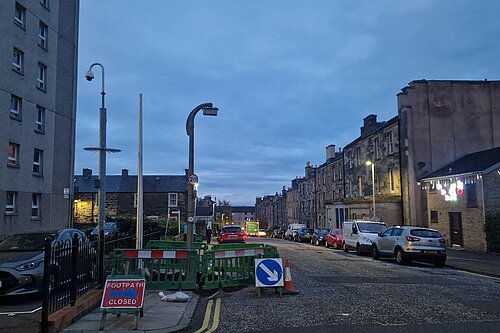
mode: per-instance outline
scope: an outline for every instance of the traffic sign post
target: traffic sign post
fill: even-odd
[[[259,292],[259,298],[261,295],[261,288],[276,287],[280,294],[281,295],[284,284],[283,267],[283,263],[282,258],[267,258],[263,259],[255,259],[255,282]]]

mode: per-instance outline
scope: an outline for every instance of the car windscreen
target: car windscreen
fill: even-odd
[[[109,231],[111,231],[117,228],[116,224],[114,223],[105,223],[104,226],[104,230]]]
[[[423,237],[430,238],[440,238],[442,237],[440,233],[438,231],[426,229],[416,229],[414,230],[410,230],[410,234],[413,236]]]
[[[377,233],[385,231],[387,228],[385,224],[375,223],[365,223],[361,222],[356,224],[358,225],[360,231],[366,233]]]
[[[13,235],[9,237],[0,243],[0,252],[21,251],[30,251],[28,252],[37,251],[43,251],[45,244],[45,237],[53,238],[54,235],[50,233],[39,233],[35,234],[32,233],[28,234],[19,234]]]
[[[342,235],[343,234],[343,230],[341,229],[337,229],[339,230],[335,230],[335,234],[338,235]]]
[[[241,228],[239,227],[224,227],[222,230],[222,232],[231,233],[240,232],[241,230]]]
[[[303,228],[299,231],[302,233],[313,233],[313,230],[309,228]]]
[[[319,229],[318,231],[317,229],[317,234],[320,235],[325,235],[329,232],[328,231],[327,229]]]

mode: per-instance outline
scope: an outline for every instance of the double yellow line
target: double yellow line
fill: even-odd
[[[209,300],[207,306],[203,323],[201,327],[196,331],[193,333],[209,333],[213,332],[218,328],[219,322],[220,309],[221,299],[217,298],[215,302],[215,307],[214,312],[212,318],[212,314],[213,300]]]

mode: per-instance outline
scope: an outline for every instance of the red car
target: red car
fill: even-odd
[[[342,248],[343,236],[343,230],[341,229],[334,229],[329,233],[328,232],[327,237],[325,245],[328,249],[328,247],[332,247],[335,249],[340,249]]]
[[[236,225],[227,225],[229,226],[224,226],[219,232],[219,234],[217,238],[218,243],[225,243],[238,242],[245,243],[247,235],[246,234],[241,228],[240,226]]]

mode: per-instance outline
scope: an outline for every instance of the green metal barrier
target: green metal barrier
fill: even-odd
[[[172,249],[168,250],[148,249],[137,250],[133,249],[115,249],[114,254],[114,263],[112,275],[133,275],[142,274],[139,264],[141,260],[144,268],[144,274],[146,278],[146,289],[161,289],[165,290],[180,289],[198,289],[196,278],[196,267],[188,272],[187,266],[190,261],[194,263],[199,261],[198,253],[194,250],[179,249],[179,250]]]
[[[149,241],[146,245],[146,248],[151,249],[186,249],[187,247],[187,243],[182,241],[157,240],[151,240],[153,241]],[[205,243],[199,242],[193,242],[193,249],[199,250],[203,250],[203,251],[208,249],[208,247]]]

